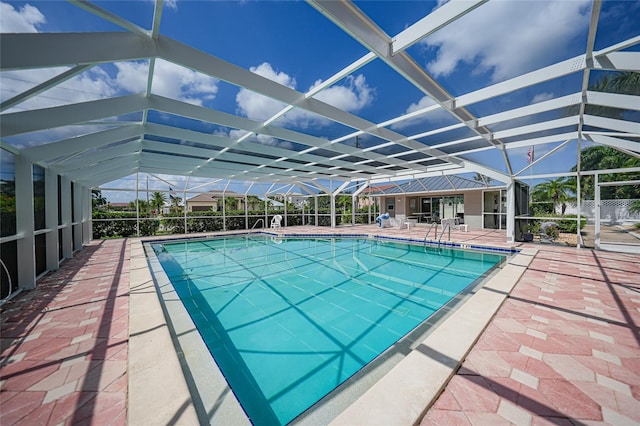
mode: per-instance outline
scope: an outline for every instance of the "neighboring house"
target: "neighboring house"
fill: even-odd
[[[359,207],[367,207],[370,205],[375,205],[377,199],[373,195],[378,194],[397,186],[396,184],[389,184],[385,185],[371,186],[364,189],[361,193],[359,200]],[[369,195],[372,195],[370,198]]]
[[[262,201],[266,201],[268,202],[271,209],[276,210],[284,210],[284,203],[265,197],[260,197],[258,198]]]
[[[234,192],[210,191],[191,198],[187,199],[186,203],[188,212],[209,211],[223,211],[223,193],[224,195],[227,210],[239,210],[241,211],[245,209],[245,196]],[[263,197],[257,197],[260,201],[259,203],[249,199],[248,210],[259,210],[263,208],[262,202],[268,201],[272,209],[280,210],[284,208],[284,204],[280,202]],[[230,198],[235,199],[233,206],[230,206]]]
[[[506,229],[506,186],[488,186],[482,182],[453,175],[417,179],[397,185],[389,185],[374,187],[362,193],[379,199],[378,205],[381,212],[387,212],[393,217],[397,214],[401,214],[416,218],[420,222],[430,222],[436,217],[441,219],[458,217],[467,225],[474,228],[495,229]],[[522,196],[516,192],[516,204],[521,196],[521,203],[526,205],[528,201],[528,195]],[[523,184],[524,192],[528,194],[527,186]]]
[[[209,191],[209,192],[197,195],[197,196],[187,199],[186,204],[188,212],[209,211],[222,211],[223,201],[222,202],[223,196],[227,198],[232,197],[238,199],[238,204],[237,209],[241,210],[244,209],[244,196],[235,192]]]
[[[109,202],[105,205],[105,209],[109,211],[131,211],[130,203],[114,202]],[[135,211],[135,208],[132,210]]]

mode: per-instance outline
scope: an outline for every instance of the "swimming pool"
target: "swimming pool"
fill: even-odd
[[[299,415],[428,318],[442,306],[502,261],[505,256],[489,253],[433,248],[365,239],[330,239],[326,238],[284,239],[252,236],[248,237],[167,243],[153,246],[163,267],[202,337],[243,407],[255,424],[286,424]]]

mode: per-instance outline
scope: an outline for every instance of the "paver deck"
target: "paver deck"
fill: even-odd
[[[463,365],[431,407],[426,407],[422,424],[640,424],[640,255],[541,245],[535,245],[539,249],[529,267],[467,357]],[[39,280],[37,289],[22,293],[2,307],[0,370],[0,421],[1,425],[34,424],[127,424],[130,240],[93,241],[54,272]],[[280,232],[313,233],[359,233],[424,238],[425,228],[402,229],[359,226],[333,229],[309,227],[287,228]],[[508,246],[501,231],[471,230],[467,233],[452,231],[452,240],[469,244]]]
[[[64,262],[59,270],[49,274],[39,281],[36,290],[24,292],[3,306],[1,331],[0,404],[0,425],[89,424],[126,425],[127,403],[127,370],[129,327],[128,293],[129,289],[129,244],[127,240],[93,241],[73,258]]]

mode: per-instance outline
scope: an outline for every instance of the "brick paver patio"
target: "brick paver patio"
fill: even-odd
[[[63,263],[61,269],[48,275],[39,281],[36,290],[24,292],[2,308],[2,363],[0,369],[1,393],[0,425],[22,424],[26,425],[83,424],[126,425],[128,337],[129,245],[127,240],[93,241],[73,258]]]
[[[462,366],[424,418],[421,424],[602,424],[623,425],[640,423],[640,256],[536,244],[539,251],[510,296],[482,335]],[[127,423],[127,394],[129,258],[129,240],[93,241],[72,259],[64,262],[59,270],[41,279],[36,290],[24,292],[2,306],[0,385],[0,424],[101,424],[121,425]],[[451,240],[505,246],[504,234],[497,231],[471,231],[467,233],[453,231]],[[425,229],[397,230],[363,226],[335,229],[336,233],[372,233],[423,238]],[[317,233],[335,231],[322,228],[288,228],[285,232]]]

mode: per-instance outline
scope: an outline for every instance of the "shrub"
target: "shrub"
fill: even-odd
[[[98,239],[136,236],[136,214],[132,212],[112,212],[94,211],[92,215],[93,221],[93,237]],[[143,236],[155,235],[159,227],[160,223],[157,219],[148,219],[140,218],[140,235]]]

